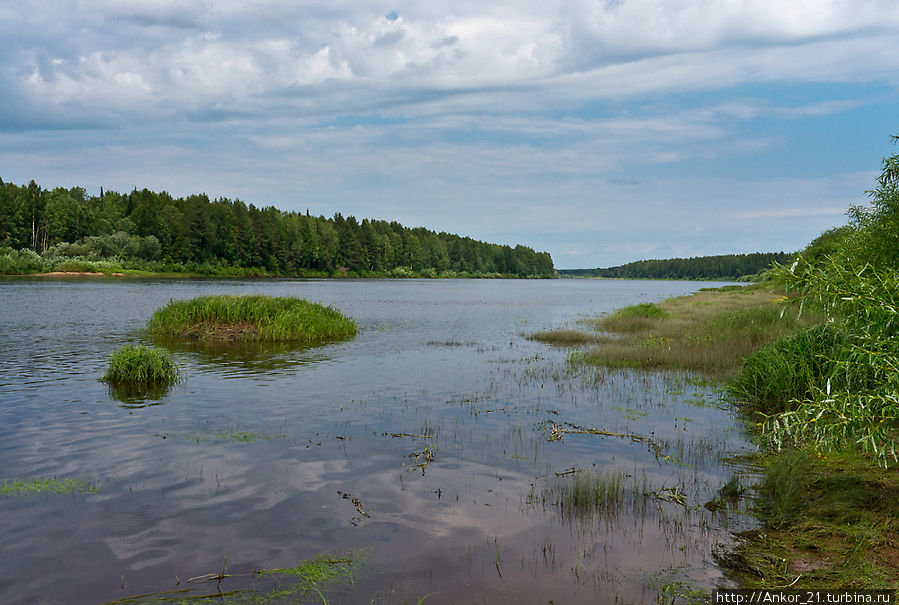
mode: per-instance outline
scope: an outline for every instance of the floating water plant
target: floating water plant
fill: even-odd
[[[55,493],[60,494],[69,493],[98,492],[96,486],[82,479],[71,478],[67,479],[45,478],[39,478],[28,481],[23,480],[3,481],[0,485],[0,495],[7,496],[18,494],[39,493]]]
[[[320,555],[303,561],[294,567],[264,570],[257,571],[257,575],[272,575],[292,578],[295,583],[294,589],[304,591],[313,590],[325,583],[351,577],[354,566],[358,563],[358,557],[351,552],[344,556],[336,557],[328,555]]]
[[[286,435],[278,435],[258,432],[225,431],[216,433],[197,433],[178,435],[184,439],[198,443],[209,441],[227,441],[243,443],[249,443],[262,440],[284,439]]]
[[[213,342],[288,342],[312,344],[352,338],[357,332],[356,323],[333,308],[290,297],[273,297],[262,295],[237,296],[233,295],[212,295],[185,300],[172,301],[166,306],[156,311],[146,327],[150,335],[158,337]]]
[[[207,588],[183,588],[176,590],[144,594],[109,602],[107,605],[163,605],[237,605],[312,602],[329,603],[324,593],[328,585],[335,585],[342,581],[352,581],[353,570],[361,564],[365,555],[364,550],[339,556],[321,555],[302,561],[292,568],[256,569],[249,573],[229,570],[227,556],[223,562],[221,570],[196,576],[186,579],[186,585],[203,585],[214,584],[214,590]]]
[[[100,379],[114,387],[130,389],[151,389],[169,386],[178,382],[181,376],[180,370],[167,352],[151,347],[127,345],[114,352],[109,359],[107,373]]]

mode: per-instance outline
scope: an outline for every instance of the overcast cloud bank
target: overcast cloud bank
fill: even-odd
[[[847,205],[862,201],[899,122],[895,92],[899,76],[899,6],[895,2],[799,1],[789,3],[625,0],[612,2],[327,2],[285,6],[278,2],[105,1],[35,2],[0,8],[0,178],[15,182],[128,190],[135,186],[241,198],[260,205],[383,218],[505,243],[521,243],[551,252],[558,267],[607,266],[641,258],[797,249],[827,227],[842,223]]]

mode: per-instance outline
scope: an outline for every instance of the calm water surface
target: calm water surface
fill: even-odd
[[[14,495],[0,499],[0,603],[101,603],[149,594],[127,602],[168,603],[220,592],[231,594],[209,602],[323,602],[316,591],[263,601],[278,584],[252,570],[290,567],[322,553],[358,560],[352,579],[319,586],[329,603],[415,603],[428,594],[427,603],[656,603],[661,589],[685,582],[710,589],[722,581],[711,554],[729,541],[742,515],[703,508],[723,483],[740,472],[722,460],[750,447],[736,420],[717,400],[715,388],[677,375],[581,368],[566,361],[569,352],[525,339],[536,330],[567,326],[627,304],[660,300],[708,285],[688,282],[421,280],[124,281],[118,280],[0,280],[0,479],[81,478],[97,486],[97,493]],[[111,392],[99,381],[108,355],[123,344],[145,342],[139,331],[154,310],[169,301],[213,293],[292,295],[331,305],[357,320],[361,333],[352,341],[311,348],[169,347],[188,378],[169,392],[136,399]],[[624,483],[616,505],[586,515],[558,507],[558,492],[576,473],[616,474]],[[218,583],[187,580],[223,570],[230,576]],[[557,431],[591,427],[621,436]]]

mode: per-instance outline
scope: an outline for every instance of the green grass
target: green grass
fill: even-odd
[[[641,303],[619,309],[609,317],[610,320],[620,320],[634,318],[660,319],[670,316],[668,312],[656,304],[650,303]]]
[[[850,350],[847,332],[837,324],[829,323],[807,329],[765,345],[745,359],[742,369],[728,384],[728,393],[753,411],[759,411],[767,415],[775,414],[795,409],[797,402],[812,398],[815,388],[823,389],[829,380],[831,391],[860,390],[868,388],[873,380],[867,366],[849,363],[848,357]]]
[[[820,317],[806,312],[801,318],[796,311],[788,309],[782,315],[783,307],[778,303],[784,298],[771,292],[770,286],[745,286],[737,290],[709,290],[665,301],[656,305],[646,303],[624,308],[597,321],[599,329],[617,334],[608,337],[582,356],[583,361],[611,367],[658,368],[676,368],[703,372],[719,376],[731,376],[739,370],[742,360],[766,343],[821,321]]]
[[[596,516],[607,519],[612,519],[629,507],[636,511],[642,511],[652,495],[645,476],[641,479],[618,470],[601,469],[594,471],[579,471],[557,477],[544,487],[537,501],[544,505],[558,509],[564,518],[588,519]]]
[[[180,380],[181,374],[177,366],[168,353],[160,349],[151,347],[127,345],[114,352],[109,358],[107,373],[100,379],[115,387],[146,388],[166,387],[176,383]]]
[[[596,322],[597,326],[606,331],[626,334],[630,334],[648,330],[659,324],[659,320],[669,317],[670,313],[656,304],[645,303],[624,307]]]
[[[528,339],[559,346],[572,346],[582,344],[596,343],[600,338],[597,334],[573,329],[556,329],[539,331],[528,336]]]
[[[87,492],[94,493],[98,491],[96,486],[82,479],[72,478],[62,480],[53,478],[40,478],[31,480],[13,480],[0,483],[0,495],[5,496],[34,493],[54,493],[58,494],[71,493],[83,493]]]
[[[249,443],[262,440],[284,439],[286,435],[277,435],[260,432],[227,431],[216,433],[197,433],[178,435],[184,439],[198,443],[209,441],[228,441],[242,443]]]
[[[365,551],[358,551],[338,556],[332,555],[321,555],[302,561],[293,567],[286,568],[254,570],[250,573],[230,573],[224,564],[222,570],[188,579],[188,584],[199,584],[215,582],[215,590],[204,588],[191,588],[140,595],[111,602],[107,605],[232,605],[255,605],[281,603],[330,603],[324,593],[328,585],[333,585],[343,580],[351,582],[354,570],[364,561]]]
[[[172,301],[166,306],[156,311],[147,326],[148,333],[154,337],[203,341],[260,342],[291,342],[303,344],[314,344],[352,338],[357,332],[356,323],[335,309],[296,298],[259,295],[238,296],[230,295],[213,295],[186,300]]]
[[[337,557],[326,555],[320,555],[304,561],[293,567],[260,571],[259,575],[271,575],[289,577],[294,590],[305,591],[312,590],[326,583],[351,576],[355,562],[353,556]]]
[[[808,505],[807,498],[809,486],[806,470],[809,465],[808,454],[800,450],[794,450],[766,460],[766,467],[761,481],[757,487],[758,495],[754,502],[754,511],[766,521],[767,527],[776,529],[787,528],[804,513]]]
[[[728,574],[746,588],[769,588],[789,585],[793,588],[824,589],[866,588],[870,589],[899,588],[899,509],[899,470],[878,468],[866,457],[848,451],[824,454],[812,449],[790,449],[760,459],[764,466],[763,478],[756,489],[755,512],[765,523],[765,529],[743,533],[741,542],[733,551],[717,555]]]

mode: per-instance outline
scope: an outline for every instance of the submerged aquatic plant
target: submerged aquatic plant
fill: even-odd
[[[351,553],[344,556],[319,555],[310,559],[304,560],[294,567],[263,570],[257,571],[258,575],[263,575],[290,577],[295,584],[295,588],[301,590],[308,590],[334,580],[344,577],[350,577],[358,558]]]
[[[208,341],[220,341],[291,342],[310,344],[352,338],[358,332],[355,322],[335,309],[297,298],[260,295],[237,296],[233,295],[212,295],[185,300],[172,301],[166,306],[156,311],[147,326],[148,333],[156,337]]]
[[[3,481],[0,485],[0,495],[5,496],[32,493],[53,493],[62,494],[67,493],[98,492],[97,487],[85,480],[74,478],[63,479],[49,478],[37,478],[39,479]]]
[[[167,352],[157,348],[143,346],[126,345],[112,354],[109,359],[107,372],[100,380],[106,382],[114,387],[137,388],[145,388],[149,389],[169,386],[178,382],[182,376],[178,367]]]
[[[287,438],[285,435],[270,434],[258,431],[254,432],[234,431],[223,431],[215,433],[194,433],[178,435],[186,440],[198,443],[210,441],[227,441],[243,443],[249,443],[262,440],[270,440]]]

